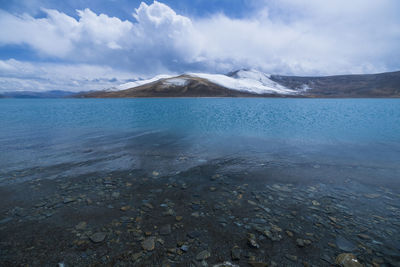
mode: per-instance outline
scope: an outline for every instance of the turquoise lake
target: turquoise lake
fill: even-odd
[[[249,263],[255,260],[275,266],[332,266],[342,253],[353,253],[364,266],[400,266],[400,99],[289,99],[255,98],[172,98],[165,99],[0,99],[0,255],[0,266],[13,266],[17,263],[38,266],[55,266],[61,261],[71,266],[200,266],[201,255],[209,251],[208,262],[215,264],[232,260],[239,265],[225,266],[256,266]],[[50,246],[55,253],[47,253]]]
[[[5,99],[0,101],[0,179],[2,183],[11,181],[16,182],[28,180],[40,176],[52,177],[103,170],[141,169],[162,171],[166,173],[176,172],[199,163],[217,158],[232,157],[240,158],[250,165],[266,164],[290,167],[294,164],[306,166],[336,166],[339,170],[346,166],[366,169],[367,176],[358,179],[373,179],[379,169],[379,180],[399,184],[400,152],[400,101],[393,99],[286,99],[244,98],[185,98],[180,99]],[[179,162],[179,157],[187,157],[186,167]]]

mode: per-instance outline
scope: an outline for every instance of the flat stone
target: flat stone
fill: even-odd
[[[149,251],[150,251],[154,250],[155,246],[155,237],[149,237],[144,240],[143,239],[142,245],[141,243],[143,249]]]
[[[66,197],[65,199],[64,197],[63,203],[66,204],[76,201],[76,199],[71,197]]]
[[[139,258],[143,256],[143,252],[139,252],[137,253],[136,253],[132,255],[132,259],[135,261],[139,259]]]
[[[332,222],[337,223],[338,221],[338,219],[332,216],[328,216],[328,217]]]
[[[314,200],[313,199],[312,204],[315,206],[320,206],[320,203],[318,201]]]
[[[95,233],[89,236],[90,240],[95,243],[99,243],[104,241],[107,235],[106,233],[102,232],[99,232]]]
[[[365,234],[358,234],[357,236],[362,239],[368,240],[372,238],[371,237]]]
[[[298,257],[294,255],[286,254],[285,257],[290,260],[296,262],[298,258]]]
[[[130,206],[124,206],[119,209],[122,211],[126,211],[130,209]]]
[[[288,230],[287,229],[286,233],[289,237],[293,237],[294,236],[292,232]]]
[[[201,234],[201,232],[199,231],[195,231],[197,230],[189,232],[188,231],[187,236],[192,239],[199,237]]]
[[[169,223],[168,225],[162,226],[160,230],[160,234],[163,235],[167,235],[171,234],[171,226]]]
[[[145,207],[149,209],[153,209],[154,208],[152,204],[149,203],[145,203],[144,202],[143,207]]]
[[[206,250],[202,251],[196,255],[196,259],[197,261],[201,261],[205,260],[211,256],[210,252]]]
[[[340,249],[347,252],[351,252],[351,251],[355,250],[356,246],[354,244],[343,237],[342,236],[338,236],[336,239],[336,246]]]
[[[86,228],[87,224],[87,223],[83,221],[79,223],[75,226],[76,231],[77,230],[84,230]]]
[[[355,255],[354,255],[350,253],[343,253],[339,255],[338,255],[335,261],[335,265],[336,264],[343,267],[363,267],[363,266],[358,260]]]
[[[179,248],[183,251],[186,252],[189,250],[189,246],[187,245],[183,245]]]

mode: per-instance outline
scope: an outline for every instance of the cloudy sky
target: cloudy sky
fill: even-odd
[[[150,77],[159,74],[170,74],[188,72],[224,73],[241,68],[254,68],[268,73],[295,75],[325,75],[359,73],[373,73],[400,70],[400,1],[395,0],[191,0],[139,1],[135,0],[0,0],[0,91],[29,90],[37,91],[50,90],[65,90],[80,91],[106,88],[135,79]]]

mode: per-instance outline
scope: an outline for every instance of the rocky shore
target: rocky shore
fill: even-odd
[[[257,174],[241,169],[226,168],[227,162],[205,162],[205,163],[174,175],[166,175],[158,170],[147,172],[140,170],[104,173],[95,173],[53,180],[37,179],[20,184],[4,185],[0,187],[0,266],[7,266],[230,266],[346,266],[400,266],[400,194],[388,187],[376,187],[373,192],[362,192],[356,182],[344,179],[341,185],[320,182],[300,183],[278,182],[266,179],[251,179]]]

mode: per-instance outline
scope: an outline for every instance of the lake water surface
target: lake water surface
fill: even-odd
[[[171,187],[186,191],[188,195],[177,195],[171,192],[168,199],[176,204],[174,211],[178,214],[179,206],[177,198],[185,199],[181,213],[185,216],[187,203],[197,205],[187,216],[211,221],[229,233],[242,231],[245,237],[251,229],[261,235],[256,242],[284,242],[274,248],[266,243],[267,252],[253,251],[258,261],[274,262],[283,267],[294,260],[293,255],[320,266],[331,264],[339,252],[353,252],[365,263],[379,262],[391,266],[399,263],[400,235],[400,100],[394,99],[281,99],[259,98],[176,98],[168,99],[0,99],[0,186],[5,189],[26,185],[36,187],[37,183],[57,183],[58,193],[53,196],[43,197],[53,191],[31,196],[29,201],[56,202],[58,197],[68,198],[79,187],[87,189],[79,194],[87,196],[91,190],[101,197],[98,203],[108,210],[129,203],[127,199],[122,200],[109,197],[116,190],[123,195],[121,185],[136,183],[124,178],[141,180],[130,199],[137,198],[130,206],[149,201],[156,205],[166,201],[166,195],[158,197],[155,192],[166,194]],[[21,222],[36,220],[55,219],[57,212],[43,204],[36,207],[34,212],[25,206]],[[285,229],[298,237],[307,229],[317,235],[300,238],[313,241],[310,247],[284,241],[293,235],[284,233]],[[3,198],[2,210],[5,222],[18,219],[18,213],[9,207],[16,198]],[[198,250],[221,246],[222,237],[206,241],[196,237],[201,244],[190,246]],[[245,213],[237,202],[238,210],[228,208],[226,201],[232,198],[251,206]],[[192,199],[201,196],[205,202],[224,203],[220,212]],[[221,249],[221,255],[212,255],[210,259],[216,263],[222,258],[230,259],[230,248]],[[269,221],[270,237],[251,217]],[[147,253],[136,259],[149,264],[160,263],[162,256],[157,261]],[[71,263],[83,262],[94,263],[93,256],[82,258],[70,258]],[[255,202],[264,213],[248,214]],[[219,214],[228,213],[222,222],[213,217],[211,210]],[[110,179],[114,183],[110,190],[103,192],[99,185],[107,185]],[[77,190],[71,203],[85,202],[85,197],[77,197]],[[174,262],[188,262],[192,259],[177,258]],[[240,262],[252,260],[251,256],[241,257]],[[283,246],[288,253],[278,256]],[[249,249],[245,240],[242,251]],[[44,258],[45,263],[58,260]],[[67,201],[58,200],[67,205],[74,205]],[[299,247],[307,247],[299,253]],[[293,225],[294,218],[299,221]]]
[[[16,182],[47,174],[49,178],[67,174],[102,170],[146,168],[178,172],[187,167],[176,163],[180,156],[191,158],[189,165],[200,161],[226,157],[238,157],[252,164],[260,163],[325,165],[352,166],[363,168],[391,169],[389,173],[378,179],[386,178],[397,185],[400,181],[396,175],[400,166],[400,101],[389,99],[285,99],[189,98],[183,99],[9,99],[0,101],[0,182],[7,182],[12,178]],[[158,162],[153,161],[150,154],[160,158]]]

